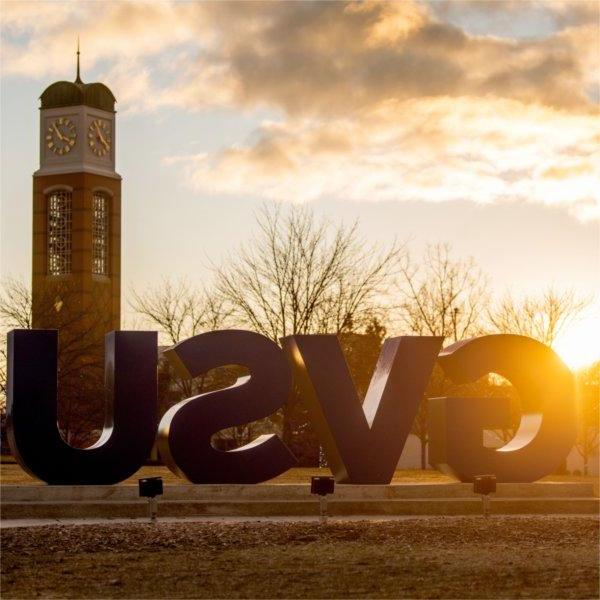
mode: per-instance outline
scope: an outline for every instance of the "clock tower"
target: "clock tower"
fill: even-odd
[[[59,369],[62,373],[64,388],[72,388],[68,396],[80,396],[85,383],[93,379],[85,369],[94,365],[100,373],[103,369],[104,334],[120,328],[121,180],[115,169],[116,118],[115,99],[110,89],[102,83],[84,83],[80,78],[79,47],[77,53],[77,74],[74,82],[58,81],[46,88],[40,98],[40,167],[33,175],[33,228],[32,321],[33,328],[51,328],[59,330]]]
[[[115,170],[115,155],[116,127],[115,98],[109,88],[101,83],[83,83],[80,77],[78,49],[77,54],[77,75],[74,82],[59,81],[46,88],[40,97],[40,167],[33,176],[33,327],[52,327],[52,313],[89,308],[104,313],[93,315],[96,322],[100,315],[107,332],[120,326],[120,278],[121,178]],[[53,312],[45,305],[51,297]]]

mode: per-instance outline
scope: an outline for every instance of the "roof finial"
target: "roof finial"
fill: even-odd
[[[80,48],[79,35],[77,38],[77,53],[76,51],[77,57],[77,70],[75,83],[82,83],[82,81],[80,77]]]

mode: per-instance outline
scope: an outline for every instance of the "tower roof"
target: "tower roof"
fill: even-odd
[[[110,89],[105,85],[98,82],[85,84],[66,81],[59,81],[52,84],[46,88],[40,97],[42,109],[70,106],[85,105],[107,111],[114,112],[114,107],[116,100]]]
[[[114,107],[116,100],[110,89],[105,85],[99,82],[91,83],[83,83],[80,76],[79,45],[79,38],[77,44],[77,67],[76,78],[74,82],[64,81],[59,81],[52,84],[46,88],[40,97],[42,109],[71,106],[86,105],[107,111],[114,112]]]

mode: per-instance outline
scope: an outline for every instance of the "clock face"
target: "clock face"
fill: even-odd
[[[100,119],[94,119],[90,124],[88,131],[88,143],[91,150],[96,156],[101,157],[105,156],[110,151],[111,145],[110,128],[107,121]]]
[[[46,139],[47,148],[57,155],[63,155],[69,153],[75,145],[77,136],[76,127],[74,123],[67,117],[60,117],[51,122],[47,130]]]

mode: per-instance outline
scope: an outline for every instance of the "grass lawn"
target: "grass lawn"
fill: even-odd
[[[502,516],[485,519],[481,517],[428,517],[386,521],[338,522],[322,525],[315,523],[179,523],[52,526],[2,530],[2,598],[439,598],[598,598],[598,517],[583,516]]]
[[[407,470],[396,471],[393,482],[412,483],[416,482],[437,483],[447,483],[457,481],[437,471]],[[5,462],[0,465],[0,477],[3,485],[33,485],[43,483],[28,474],[18,464]],[[184,484],[188,482],[171,472],[166,466],[145,466],[128,479],[121,483],[126,484],[137,484],[138,478],[161,476],[166,484]],[[290,470],[268,483],[309,483],[312,475],[331,475],[330,469],[308,468],[295,468]]]
[[[392,483],[451,483],[457,480],[434,470],[397,470],[394,476]],[[0,480],[3,485],[44,485],[40,481],[32,477],[22,470],[20,466],[14,463],[3,462],[0,466]],[[185,480],[172,473],[169,469],[163,466],[145,466],[122,484],[137,484],[138,478],[161,476],[166,484],[186,484]],[[288,471],[267,483],[308,483],[312,475],[331,475],[330,469],[306,468],[296,468]],[[541,481],[576,482],[590,482],[594,484],[596,495],[598,495],[598,476],[551,475],[542,479]]]

